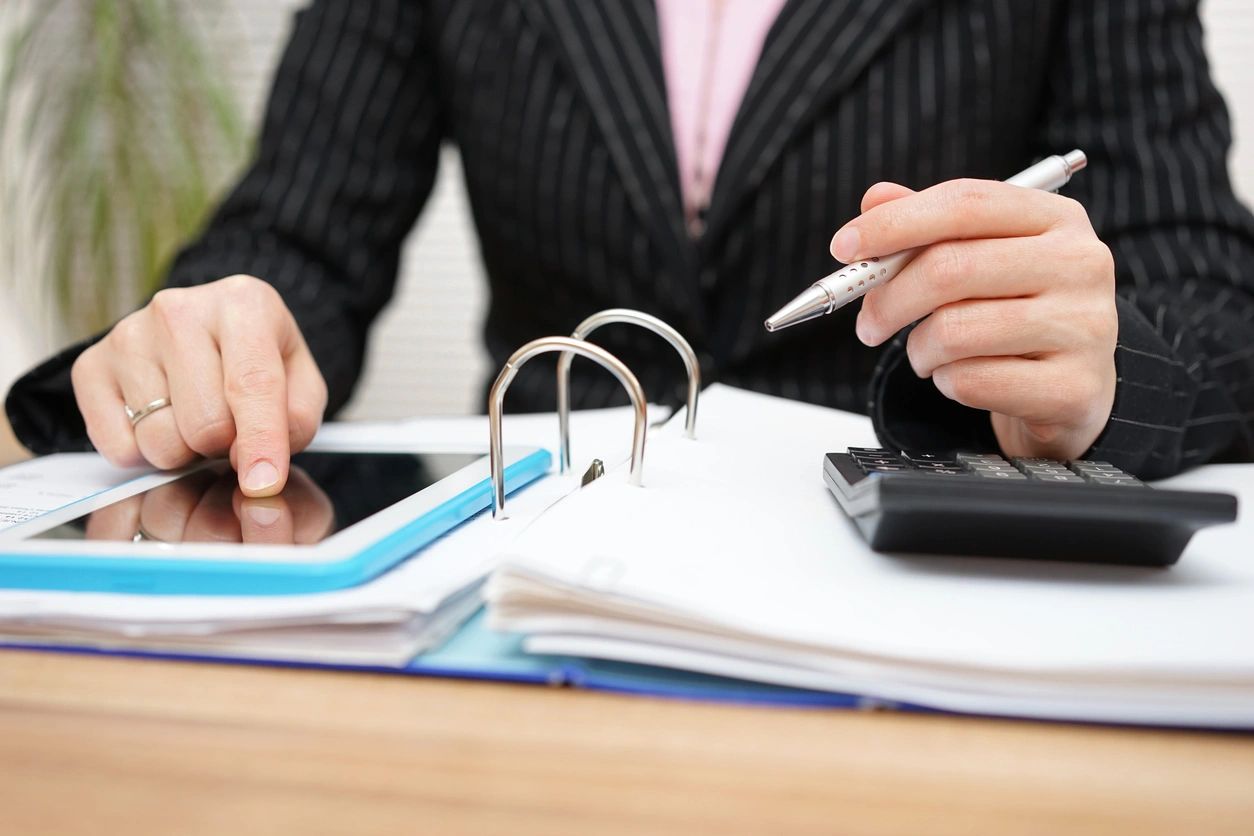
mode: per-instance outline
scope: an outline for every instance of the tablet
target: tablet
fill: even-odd
[[[216,595],[271,595],[328,591],[361,584],[410,556],[466,520],[490,508],[491,500],[488,460],[482,451],[452,452],[445,450],[366,451],[323,447],[295,455],[286,488],[277,498],[248,499],[238,490],[236,475],[225,461],[206,461],[181,471],[150,474],[0,532],[0,587],[132,593]],[[550,469],[550,454],[539,448],[504,449],[506,491],[512,491],[543,476]]]

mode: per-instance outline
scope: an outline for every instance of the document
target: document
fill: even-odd
[[[696,441],[681,438],[676,425],[651,438],[641,488],[627,484],[623,472],[610,472],[588,488],[566,497],[513,541],[486,590],[492,627],[526,634],[528,651],[643,663],[960,711],[1067,719],[1211,726],[1254,726],[1254,570],[1248,520],[1200,532],[1176,566],[1168,570],[975,558],[885,555],[870,550],[820,480],[822,453],[867,443],[870,426],[864,417],[713,386],[703,395]],[[1239,465],[1204,468],[1179,479],[1180,483],[1238,493],[1245,509],[1254,503],[1254,469]]]
[[[0,530],[26,521],[39,515],[65,506],[121,484],[148,471],[141,469],[124,470],[112,467],[99,455],[92,453],[64,454],[25,461],[0,470]]]

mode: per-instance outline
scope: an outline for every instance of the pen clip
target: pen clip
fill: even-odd
[[[547,337],[534,340],[522,346],[508,359],[491,387],[488,398],[488,409],[490,440],[489,454],[493,497],[493,518],[504,519],[505,489],[502,436],[502,418],[504,398],[509,386],[521,367],[534,357],[545,353],[562,352],[564,357],[577,354],[595,361],[611,372],[626,389],[634,407],[634,423],[629,482],[637,486],[642,484],[643,459],[647,424],[646,401],[639,381],[626,364],[604,349],[581,339],[566,337]]]
[[[695,438],[696,415],[701,382],[700,366],[695,352],[685,338],[673,327],[656,317],[636,310],[616,308],[602,311],[592,315],[579,324],[571,334],[571,338],[584,340],[594,331],[607,324],[629,324],[642,327],[662,337],[681,355],[688,377],[687,410],[685,420],[685,436]],[[559,468],[563,473],[570,469],[571,463],[569,422],[570,414],[569,388],[573,353],[563,353],[559,358],[557,368],[557,406],[560,440]]]

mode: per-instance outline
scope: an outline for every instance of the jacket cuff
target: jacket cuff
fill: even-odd
[[[13,431],[19,442],[36,456],[57,452],[83,452],[93,450],[75,399],[71,378],[71,366],[82,352],[103,338],[104,333],[72,345],[28,372],[12,385],[5,400],[6,413]]]
[[[1197,384],[1157,330],[1132,302],[1118,297],[1119,336],[1115,356],[1117,379],[1116,396],[1111,416],[1104,430],[1085,457],[1108,461],[1126,471],[1147,479],[1169,476],[1181,470],[1184,432],[1194,406]]]

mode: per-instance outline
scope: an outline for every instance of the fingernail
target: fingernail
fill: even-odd
[[[858,338],[864,345],[872,346],[874,334],[861,315],[856,318],[855,325],[855,331]]]
[[[851,262],[858,257],[860,246],[860,233],[856,227],[846,226],[837,233],[831,242],[831,252],[833,257],[845,263]]]
[[[281,512],[279,508],[265,505],[250,505],[246,508],[246,512],[254,524],[263,527],[268,527],[272,525],[279,519]]]
[[[279,477],[279,473],[273,464],[263,460],[253,465],[246,475],[242,485],[244,489],[251,492],[256,492],[264,490],[276,484]]]
[[[875,326],[871,324],[869,318],[860,313],[855,322],[855,332],[859,340],[865,345],[869,347],[874,347],[880,345],[887,337],[878,330]]]

